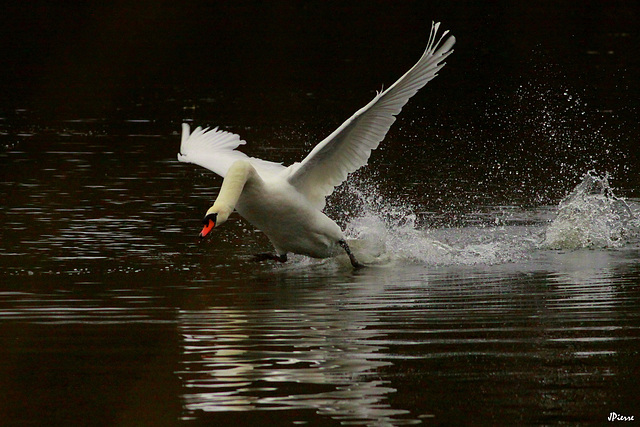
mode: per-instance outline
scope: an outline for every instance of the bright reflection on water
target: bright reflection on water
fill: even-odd
[[[316,288],[314,276],[301,283],[280,270],[273,295],[239,303],[241,308],[215,304],[203,310],[183,311],[178,314],[184,349],[183,367],[179,373],[185,387],[185,419],[196,417],[202,412],[244,411],[312,407],[318,415],[351,423],[402,425],[435,418],[463,423],[469,417],[469,402],[493,402],[473,409],[476,419],[514,422],[524,416],[529,422],[542,423],[551,420],[591,420],[598,417],[605,402],[627,399],[631,390],[623,378],[630,376],[639,336],[637,312],[622,308],[638,298],[637,290],[626,285],[619,272],[626,271],[637,278],[636,250],[626,253],[587,252],[577,253],[540,253],[527,262],[491,267],[427,268],[415,265],[367,270],[346,283],[328,283]],[[247,287],[249,295],[271,282]]]
[[[347,316],[337,316],[338,306],[319,304],[302,312],[282,309],[240,312],[214,308],[203,312],[181,313],[180,320],[185,343],[185,370],[180,372],[187,388],[199,391],[185,395],[188,412],[199,410],[214,411],[290,408],[315,408],[319,414],[345,419],[383,420],[406,411],[391,409],[384,396],[394,391],[375,375],[379,368],[391,364],[377,359],[380,347],[375,341],[382,334],[368,327],[375,327],[375,320],[368,313],[354,312]]]

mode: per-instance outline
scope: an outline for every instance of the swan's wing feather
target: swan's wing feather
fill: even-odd
[[[440,24],[434,22],[431,29],[428,45],[421,58],[414,66],[389,88],[377,94],[375,98],[346,121],[336,130],[316,146],[303,161],[289,166],[289,182],[305,195],[316,206],[321,209],[325,206],[325,198],[346,179],[348,174],[367,164],[372,150],[382,141],[404,105],[416,92],[437,75],[438,71],[445,65],[444,60],[453,52],[452,47],[456,41],[452,35],[443,43],[441,43],[448,31],[436,39],[436,34]]]
[[[193,163],[206,168],[225,178],[230,166],[237,160],[248,160],[261,176],[278,173],[284,169],[284,165],[248,156],[235,149],[247,143],[236,134],[216,128],[212,129],[198,127],[191,133],[188,123],[183,123],[180,152],[177,159],[182,162]]]

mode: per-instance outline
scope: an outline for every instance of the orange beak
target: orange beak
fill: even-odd
[[[199,235],[199,236],[201,239],[205,237],[215,226],[215,222],[211,219],[209,219],[208,223],[205,225]]]

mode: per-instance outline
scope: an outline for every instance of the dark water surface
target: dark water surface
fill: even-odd
[[[635,2],[580,2],[552,2],[528,6],[499,2],[492,6],[430,2],[309,3],[296,7],[284,2],[221,4],[198,2],[187,9],[166,4],[57,6],[35,1],[32,9],[8,8],[3,19],[0,152],[0,425],[512,425],[605,424],[611,412],[640,418],[640,210],[639,87],[640,9]],[[296,256],[285,265],[251,263],[251,255],[271,249],[267,239],[236,215],[207,242],[197,242],[200,221],[222,182],[207,170],[176,162],[181,122],[222,127],[244,137],[248,154],[287,163],[301,159],[313,145],[408,69],[422,52],[431,20],[440,20],[459,40],[442,73],[410,102],[368,165],[332,196],[327,211],[346,229],[358,252],[375,260],[375,266],[353,272],[345,258],[319,261]],[[607,191],[582,193],[559,204],[585,176],[594,178]]]

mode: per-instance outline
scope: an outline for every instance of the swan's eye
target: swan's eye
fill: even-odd
[[[212,213],[207,215],[206,215],[202,221],[203,226],[204,225],[208,225],[210,220],[214,222],[214,225],[217,221],[217,213]]]

